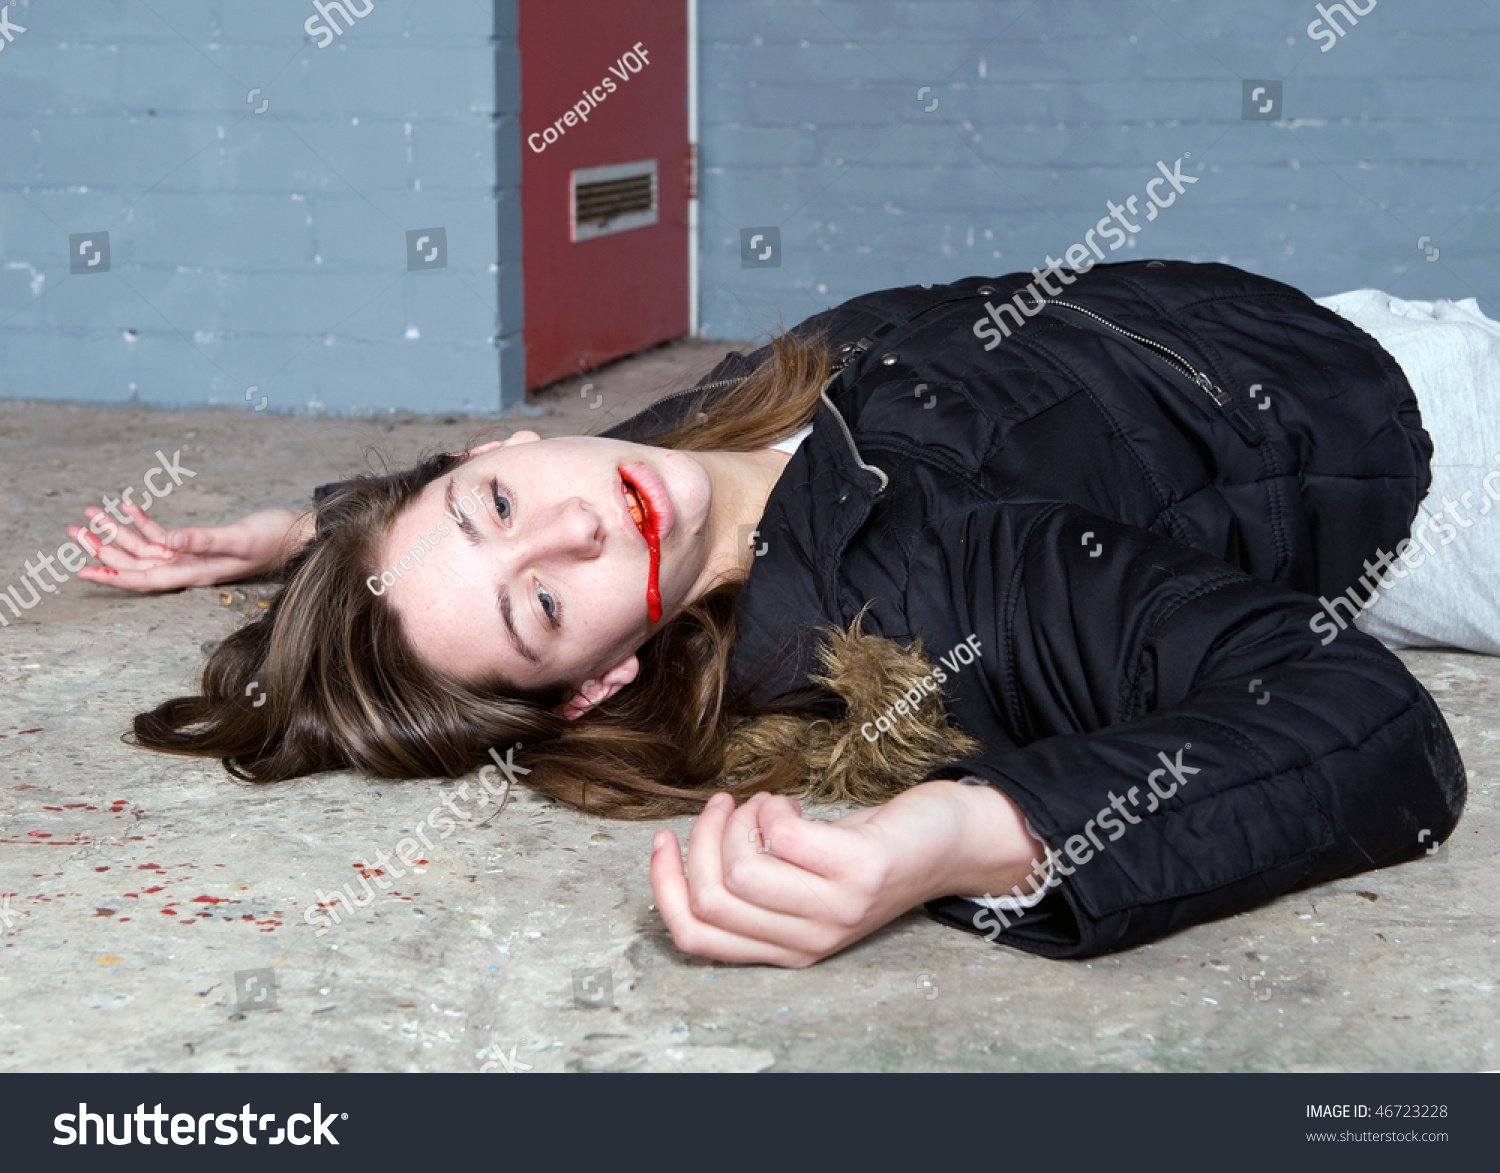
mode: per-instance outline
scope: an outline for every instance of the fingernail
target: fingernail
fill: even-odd
[[[659,831],[653,836],[652,848],[653,852],[661,850],[665,845],[667,841],[667,835],[665,831]]]
[[[187,535],[183,534],[173,533],[168,536],[168,546],[175,550],[185,549],[187,545]]]

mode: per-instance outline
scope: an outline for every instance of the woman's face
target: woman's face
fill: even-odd
[[[706,468],[690,454],[596,437],[542,439],[532,432],[518,432],[509,439],[474,449],[465,463],[428,485],[395,522],[382,548],[381,571],[366,585],[394,605],[409,640],[424,662],[470,683],[498,677],[520,689],[582,684],[627,663],[658,627],[648,616],[647,587],[650,556],[646,538],[633,520],[626,477],[648,498],[659,532],[659,582],[663,622],[695,597],[711,551],[712,482]]]

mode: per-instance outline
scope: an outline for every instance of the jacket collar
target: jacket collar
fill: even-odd
[[[807,704],[821,696],[806,681],[818,668],[819,628],[844,625],[865,601],[844,597],[839,572],[844,552],[890,481],[884,470],[864,460],[836,399],[847,399],[852,381],[841,373],[831,377],[822,389],[811,435],[803,441],[771,491],[754,541],[756,552],[736,605],[737,635],[730,665],[730,694],[761,708],[776,703]]]

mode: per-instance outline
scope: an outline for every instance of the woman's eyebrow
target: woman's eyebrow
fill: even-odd
[[[498,594],[498,608],[509,640],[517,652],[532,664],[541,665],[541,657],[526,644],[520,636],[514,621],[512,600],[507,585],[501,584]],[[470,517],[457,508],[454,493],[456,474],[448,479],[445,491],[448,516],[459,518],[458,523],[468,540],[475,545],[481,544],[483,539]]]
[[[512,601],[507,587],[502,585],[499,591],[499,610],[510,641],[518,653],[533,664],[540,665],[542,658],[528,647],[521,638],[514,623]]]
[[[458,508],[454,494],[456,478],[456,473],[447,480],[445,491],[446,515],[457,520],[460,529],[471,544],[478,545],[482,543],[482,538],[472,519]]]

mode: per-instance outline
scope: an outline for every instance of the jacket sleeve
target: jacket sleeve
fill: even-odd
[[[984,670],[963,687],[980,691],[1012,744],[972,729],[989,748],[982,756],[933,770],[928,778],[977,775],[1009,795],[1053,853],[1062,883],[1031,911],[1002,914],[955,897],[928,904],[938,918],[1029,951],[1056,957],[1082,957],[1144,943],[1189,925],[1239,912],[1301,887],[1408,860],[1431,851],[1453,831],[1466,797],[1465,771],[1450,732],[1432,697],[1379,641],[1329,620],[1318,600],[1259,580],[1178,542],[1065,505],[974,511],[928,547],[945,551],[927,571],[947,575],[975,630],[989,633]]]

